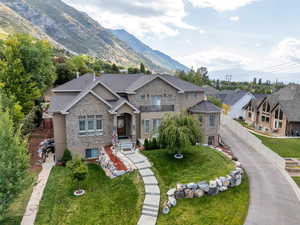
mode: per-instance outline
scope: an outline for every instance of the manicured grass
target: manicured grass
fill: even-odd
[[[299,187],[300,189],[300,177],[292,177]]]
[[[275,152],[279,154],[282,157],[289,157],[300,158],[300,138],[269,138],[258,135],[255,134],[255,136],[259,138],[262,142],[265,145]]]
[[[35,225],[97,225],[125,225],[129,224],[136,225],[139,218],[143,197],[144,196],[142,182],[136,171],[112,180],[105,175],[102,169],[98,166],[93,164],[89,164],[89,173],[87,178],[80,187],[87,191],[84,196],[78,197],[73,196],[73,192],[75,187],[70,178],[69,170],[64,167],[57,167],[53,168],[46,187],[42,200],[41,200],[38,214]]]
[[[173,207],[168,215],[160,214],[158,218],[158,225],[222,225],[242,225],[247,214],[249,198],[249,184],[246,176],[241,185],[223,193],[221,193],[216,196],[205,196],[201,198],[189,199],[179,199],[176,207]],[[193,147],[193,151],[184,155],[184,159],[180,160],[176,160],[164,150],[145,151],[145,155],[154,163],[154,170],[159,180],[161,192],[161,205],[166,199],[166,192],[171,188],[175,187],[177,183],[186,183],[212,179],[221,176],[226,175],[234,168],[232,162],[220,153],[206,147]]]
[[[5,213],[2,219],[1,221],[0,219],[0,224],[11,225],[19,225],[25,212],[27,204],[29,200],[34,186],[37,179],[38,173],[38,172],[33,171],[35,172],[30,172],[28,177],[26,179],[25,184],[23,190],[13,201],[10,205],[8,209]]]

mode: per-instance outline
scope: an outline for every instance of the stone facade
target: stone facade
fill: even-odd
[[[85,157],[85,149],[96,148],[100,149],[102,146],[110,144],[112,140],[113,122],[113,116],[108,112],[109,108],[106,104],[102,102],[93,95],[92,94],[88,94],[69,110],[69,112],[66,116],[66,138],[67,148],[71,150],[73,155],[79,154],[81,157]],[[79,116],[86,116],[88,115],[102,115],[103,121],[103,135],[79,135]]]
[[[196,104],[204,99],[204,92],[200,90],[196,91],[184,91],[175,87],[164,80],[158,77],[136,90],[135,93],[114,93],[110,88],[99,83],[74,103],[68,101],[68,104],[73,103],[66,112],[61,111],[53,114],[55,142],[56,142],[56,155],[58,160],[62,157],[64,149],[68,148],[74,155],[78,155],[84,159],[86,156],[86,149],[99,149],[104,146],[111,144],[114,138],[114,134],[118,135],[119,125],[123,123],[125,128],[125,136],[129,138],[134,142],[138,139],[150,138],[155,134],[154,129],[167,113],[177,113],[188,110],[188,108]],[[90,116],[101,116],[103,131],[99,132],[88,132],[80,133],[79,123],[81,117],[87,117]],[[217,145],[219,131],[220,115],[216,114],[216,127],[209,127],[208,124],[209,115],[203,115],[203,128],[205,135],[205,143],[207,143],[209,138],[213,136],[213,145]],[[75,93],[54,93],[58,96],[63,95],[72,97]],[[145,121],[147,121],[149,128],[148,132],[145,131]],[[158,103],[154,102],[158,97]],[[123,118],[127,118],[123,121],[119,121]]]
[[[219,141],[220,122],[221,113],[203,113],[201,114],[202,118],[202,127],[204,135],[204,139],[203,142],[209,144],[216,146],[218,145]],[[211,116],[213,115],[215,120],[214,125],[215,126],[210,126],[210,116]],[[210,139],[212,140],[209,140]]]

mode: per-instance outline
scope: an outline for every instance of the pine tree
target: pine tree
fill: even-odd
[[[143,63],[141,63],[140,66],[140,72],[144,74],[145,74],[146,70],[145,71],[145,67]]]

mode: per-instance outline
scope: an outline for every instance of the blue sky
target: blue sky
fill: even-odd
[[[300,1],[294,0],[129,0],[62,0],[78,9],[87,13],[105,27],[113,29],[122,28],[135,35],[145,43],[154,48],[162,51],[190,67],[208,66],[209,71],[236,68],[269,72],[300,72],[300,31],[299,27],[300,15]]]

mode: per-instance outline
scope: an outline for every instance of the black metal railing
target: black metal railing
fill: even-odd
[[[142,105],[144,106],[140,106],[140,111],[143,112],[173,112],[175,108],[174,105]]]

